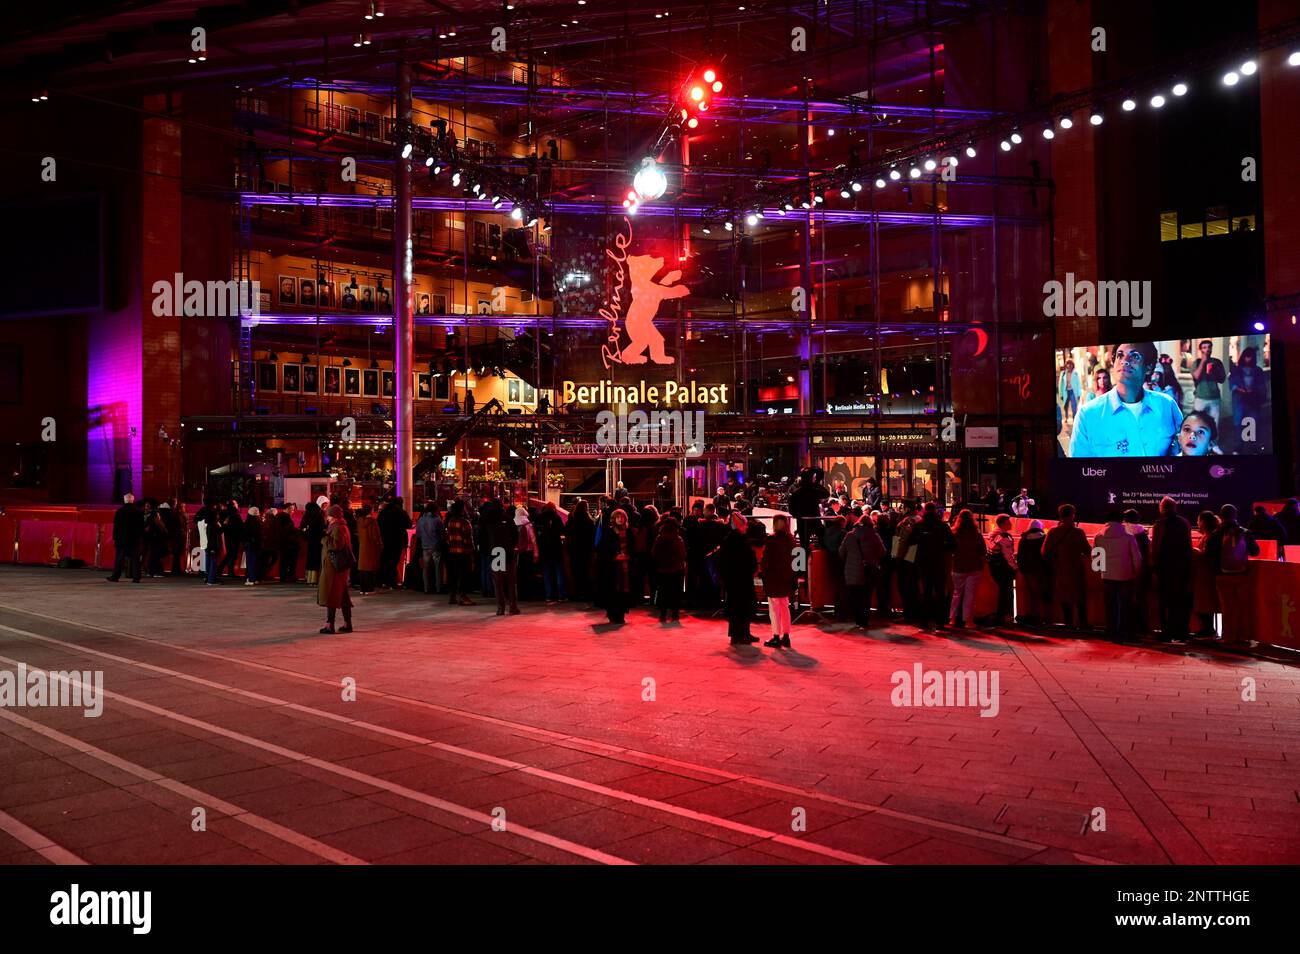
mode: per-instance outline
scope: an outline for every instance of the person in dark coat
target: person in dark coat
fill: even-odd
[[[244,529],[245,560],[246,564],[245,585],[250,586],[258,585],[259,579],[259,562],[262,549],[262,522],[259,508],[254,506],[248,508]]]
[[[724,591],[725,613],[728,620],[728,634],[733,645],[745,645],[760,641],[749,632],[756,604],[754,578],[758,563],[746,533],[748,520],[742,515],[733,512],[729,521],[730,528],[716,551],[716,560]]]
[[[1153,525],[1151,545],[1152,570],[1155,576],[1158,604],[1160,634],[1158,638],[1163,642],[1186,641],[1190,634],[1191,586],[1193,567],[1193,548],[1190,522],[1178,514],[1174,500],[1166,495],[1160,503],[1160,516]]]
[[[634,537],[629,527],[626,510],[615,508],[610,512],[608,527],[603,527],[596,548],[597,573],[608,620],[612,623],[623,624],[631,599],[632,566],[636,555]]]
[[[1058,509],[1059,524],[1048,531],[1043,546],[1043,554],[1051,570],[1052,586],[1052,602],[1061,608],[1065,627],[1075,629],[1076,612],[1079,630],[1088,630],[1086,603],[1086,580],[1092,548],[1084,531],[1075,524],[1076,511],[1073,505],[1063,503]]]
[[[1034,519],[1020,537],[1017,552],[1017,562],[1026,585],[1025,592],[1027,606],[1023,608],[1018,621],[1028,625],[1043,625],[1049,620],[1050,580],[1050,570],[1042,552],[1046,535],[1041,521]]]
[[[167,530],[159,515],[157,501],[151,498],[145,501],[143,509],[144,533],[143,538],[144,552],[147,559],[147,573],[150,578],[155,578],[163,575],[163,568],[162,564],[167,552],[168,536]]]
[[[112,535],[115,551],[114,570],[107,579],[112,582],[119,582],[124,569],[129,567],[133,583],[141,583],[141,549],[144,531],[144,523],[142,513],[136,504],[134,495],[129,493],[123,496],[123,504],[114,515]]]
[[[888,509],[875,515],[875,529],[881,540],[884,549],[876,580],[876,605],[878,613],[883,620],[888,621],[892,610],[892,584],[894,565],[894,559],[891,555],[894,533],[893,512]]]
[[[484,526],[486,547],[481,558],[488,563],[493,580],[493,588],[496,595],[496,616],[505,615],[508,610],[511,615],[519,615],[518,600],[518,580],[520,525],[502,509],[492,510],[493,522]]]
[[[1300,545],[1300,501],[1293,497],[1286,501],[1277,515],[1278,522],[1283,526],[1286,536],[1285,543],[1289,545]]]
[[[279,548],[280,582],[284,584],[297,582],[297,565],[300,551],[299,532],[293,521],[291,511],[281,510],[276,516],[279,532]]]
[[[564,542],[567,553],[571,578],[570,595],[576,600],[588,602],[591,598],[591,566],[595,545],[595,524],[591,518],[586,500],[579,500],[570,513],[565,527]]]
[[[379,513],[377,518],[382,541],[379,575],[380,588],[399,588],[403,583],[400,570],[403,563],[403,557],[409,545],[409,531],[413,525],[409,515],[404,508],[402,498],[396,496]]]
[[[346,569],[335,569],[336,558],[347,565],[354,560],[352,544],[342,506],[332,505],[328,513],[328,526],[322,542],[322,555],[317,596],[318,605],[327,607],[327,622],[320,632],[324,634],[335,633],[336,612],[341,608],[343,615],[343,624],[337,632],[348,633],[353,631],[351,611],[352,605],[349,589],[350,566]],[[333,559],[331,553],[345,554]]]
[[[864,517],[851,526],[839,545],[839,555],[843,571],[847,599],[854,622],[865,630],[869,625],[869,609],[871,601],[871,594],[880,563],[885,553],[883,544],[869,517]]]
[[[278,509],[272,507],[263,515],[261,531],[261,552],[258,566],[260,578],[265,581],[271,579],[275,565],[279,562],[281,547],[281,527],[278,519],[279,513]]]
[[[921,618],[922,628],[943,630],[947,622],[948,603],[946,598],[950,556],[956,544],[951,528],[939,518],[937,507],[932,500],[923,505],[921,519],[912,530],[909,543],[917,547],[915,569],[921,590]]]
[[[823,536],[824,559],[829,562],[829,574],[834,583],[834,620],[839,621],[846,621],[852,618],[849,598],[844,576],[843,561],[840,556],[840,547],[848,531],[846,517],[836,515],[826,521]]]
[[[564,575],[564,539],[565,525],[554,502],[548,501],[543,507],[534,524],[546,603],[562,602],[568,599]]]
[[[318,583],[322,557],[322,543],[326,529],[325,516],[319,504],[313,501],[306,504],[300,527],[306,546],[306,581],[310,586]]]
[[[687,561],[687,554],[685,542],[681,535],[677,521],[671,517],[664,517],[653,545],[652,560],[657,587],[655,597],[659,612],[660,623],[666,623],[670,612],[674,622],[678,621],[683,592]]]
[[[794,550],[798,542],[790,531],[788,517],[776,515],[773,519],[773,532],[764,540],[761,563],[761,572],[765,596],[767,600],[772,631],[772,638],[763,644],[771,648],[792,648],[790,631],[792,627],[790,599],[797,591],[797,575],[794,568]]]
[[[159,505],[158,516],[165,532],[165,555],[170,555],[172,559],[172,575],[178,576],[183,574],[183,568],[188,558],[185,535],[182,517],[174,500],[164,501]]]
[[[220,528],[223,511],[209,498],[195,516],[195,526],[202,525],[200,537],[204,548],[206,585],[218,585],[221,556],[222,537]]]
[[[236,576],[236,567],[243,537],[244,522],[239,512],[238,502],[232,499],[227,503],[222,520],[222,536],[226,552],[220,569],[226,571],[233,580]]]
[[[1282,523],[1276,518],[1270,515],[1263,505],[1256,505],[1253,509],[1253,516],[1247,524],[1247,528],[1257,540],[1272,540],[1278,543],[1279,548],[1288,542],[1288,534]]]

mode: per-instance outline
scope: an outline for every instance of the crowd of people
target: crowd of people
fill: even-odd
[[[1276,518],[1259,506],[1244,527],[1232,505],[1198,515],[1199,539],[1168,497],[1150,530],[1133,510],[1109,514],[1104,529],[1089,541],[1070,505],[1062,505],[1051,530],[1035,519],[1016,536],[1011,514],[998,512],[987,535],[970,507],[946,516],[934,501],[888,504],[833,496],[816,468],[783,485],[780,501],[792,515],[753,516],[769,502],[763,485],[734,493],[722,486],[712,501],[696,499],[686,511],[664,498],[638,506],[622,484],[591,506],[582,499],[566,515],[552,503],[530,506],[492,499],[429,503],[413,519],[397,496],[353,509],[347,500],[308,502],[299,518],[296,505],[242,511],[237,500],[208,500],[190,522],[176,502],[126,499],[114,518],[115,567],[110,579],[185,573],[194,535],[207,586],[242,580],[244,586],[298,583],[299,556],[305,551],[305,579],[328,614],[322,633],[352,632],[352,596],[405,587],[447,597],[449,605],[474,605],[476,598],[495,601],[496,615],[519,614],[521,601],[576,602],[603,609],[610,624],[624,624],[628,613],[647,606],[664,626],[679,621],[683,608],[704,615],[721,610],[733,645],[760,641],[750,630],[760,602],[757,583],[767,604],[771,633],[764,646],[791,649],[791,616],[815,549],[829,562],[834,618],[864,627],[899,619],[929,631],[985,625],[1063,626],[1070,631],[1088,632],[1087,573],[1100,574],[1105,598],[1105,634],[1123,642],[1148,633],[1168,642],[1215,635],[1213,619],[1223,605],[1237,598],[1248,558],[1259,553],[1258,539],[1300,543],[1300,504],[1289,500]],[[999,590],[995,613],[976,620],[976,589],[987,571]],[[1011,509],[1020,517],[1037,505],[1023,488]],[[1159,618],[1146,618],[1153,592]]]

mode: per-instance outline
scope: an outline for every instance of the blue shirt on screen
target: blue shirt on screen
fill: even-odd
[[[1125,457],[1166,456],[1170,454],[1173,439],[1180,429],[1183,415],[1176,402],[1170,396],[1146,390],[1142,392],[1141,411],[1136,415],[1122,404],[1118,389],[1112,389],[1100,399],[1091,401],[1078,411],[1070,441],[1069,457]]]

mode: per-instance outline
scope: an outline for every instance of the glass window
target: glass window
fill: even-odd
[[[1206,235],[1208,236],[1229,234],[1231,223],[1229,219],[1212,219],[1206,222]]]
[[[1204,233],[1204,226],[1202,222],[1196,222],[1192,223],[1184,223],[1179,226],[1179,237],[1185,239],[1202,237]]]
[[[1161,241],[1175,241],[1178,237],[1177,216],[1175,212],[1165,212],[1160,215],[1160,235]]]
[[[887,496],[892,500],[900,500],[910,496],[910,488],[908,482],[908,461],[904,459],[887,459],[885,465],[885,485],[887,489]]]

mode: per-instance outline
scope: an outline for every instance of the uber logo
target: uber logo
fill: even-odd
[[[1105,476],[1106,472],[1106,468],[1100,468],[1084,467],[1081,471],[1082,476]]]

